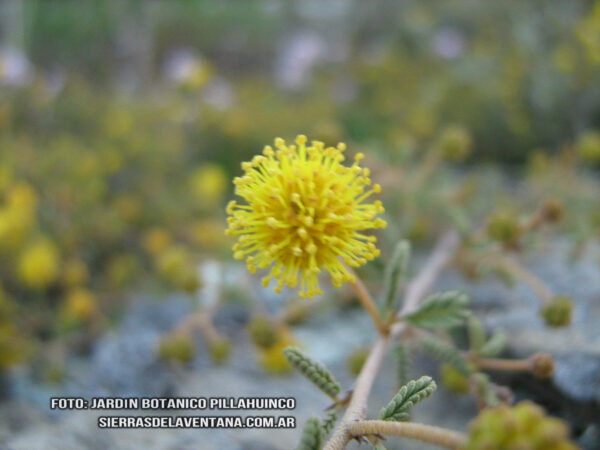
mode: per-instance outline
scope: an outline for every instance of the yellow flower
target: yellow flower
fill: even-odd
[[[359,167],[359,161],[365,156],[360,153],[356,155],[354,163],[349,167],[343,165],[345,144],[341,143],[336,147],[325,147],[322,142],[314,141],[308,146],[306,136],[301,135],[296,138],[296,145],[287,145],[282,138],[275,139],[275,149],[266,145],[262,155],[255,156],[252,161],[242,163],[244,176],[235,178],[236,194],[244,198],[247,204],[243,205],[233,201],[227,207],[229,227],[226,234],[240,236],[233,248],[235,259],[245,259],[250,272],[271,267],[269,274],[263,278],[263,286],[267,286],[272,278],[277,279],[276,293],[284,286],[296,288],[300,278],[300,296],[309,298],[322,293],[317,276],[323,267],[331,275],[334,286],[338,287],[344,282],[354,282],[354,277],[346,266],[357,267],[378,256],[380,252],[375,246],[376,237],[363,234],[363,230],[386,227],[386,222],[375,215],[385,212],[381,202],[363,203],[371,194],[381,192],[379,184],[367,189],[371,183],[369,169]]]
[[[295,344],[295,339],[289,331],[282,329],[280,335],[275,343],[267,348],[260,348],[258,352],[258,359],[260,364],[265,371],[277,375],[282,375],[292,371],[292,367],[283,352],[284,349]]]
[[[145,250],[149,253],[154,255],[159,253],[163,251],[168,248],[171,243],[171,237],[169,233],[165,230],[160,228],[153,228],[144,234],[143,239],[143,246]]]
[[[33,211],[37,206],[38,199],[36,193],[30,185],[26,183],[19,183],[12,187],[7,194],[6,199],[6,203],[9,208],[21,209],[27,211]]]
[[[73,322],[86,321],[92,318],[97,312],[97,301],[93,294],[88,290],[84,288],[76,288],[67,294],[63,306],[63,313],[66,320]]]
[[[206,206],[213,206],[222,200],[227,187],[227,177],[225,171],[221,166],[214,164],[208,164],[195,170],[190,177],[189,183],[191,191],[197,200]]]
[[[19,277],[25,286],[35,289],[43,289],[55,281],[59,273],[59,257],[58,250],[53,242],[45,239],[41,239],[24,250],[19,259],[18,271]]]

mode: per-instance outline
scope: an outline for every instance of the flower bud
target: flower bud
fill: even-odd
[[[462,127],[453,125],[455,126],[450,126],[443,130],[441,135],[438,140],[436,147],[441,153],[444,158],[449,161],[460,161],[465,159],[470,153],[472,145],[471,137],[468,131]]]
[[[465,450],[498,449],[526,449],[537,450],[556,449],[573,450],[577,448],[568,438],[568,428],[564,422],[556,418],[547,416],[541,407],[529,401],[523,401],[512,407],[504,404],[498,407],[485,409],[472,421],[469,427],[469,438]]]
[[[541,309],[540,313],[544,319],[547,325],[554,327],[559,327],[569,325],[571,321],[573,305],[573,300],[568,296],[562,295],[554,298],[546,305]]]
[[[600,162],[600,133],[593,131],[588,131],[581,135],[576,142],[575,147],[576,151],[583,161],[590,163],[596,163]]]
[[[520,235],[521,231],[518,223],[515,217],[509,211],[497,211],[490,216],[487,226],[487,233],[490,238],[509,246],[515,245]]]
[[[529,361],[532,373],[538,378],[544,379],[548,378],[552,375],[554,368],[554,362],[551,355],[547,353],[542,352],[532,355],[529,359]]]
[[[564,215],[564,204],[559,199],[553,198],[545,201],[542,207],[541,213],[545,220],[548,222],[554,223],[560,221]]]
[[[175,332],[163,337],[159,342],[158,353],[161,359],[184,363],[188,363],[193,360],[195,351],[195,345],[191,337],[186,334]]]
[[[278,333],[276,325],[266,316],[257,316],[247,326],[250,336],[255,345],[262,348],[269,348],[277,342],[278,338]]]
[[[215,363],[219,365],[223,364],[227,362],[230,356],[232,348],[231,341],[224,337],[218,337],[210,341],[208,345],[209,353],[212,359]]]

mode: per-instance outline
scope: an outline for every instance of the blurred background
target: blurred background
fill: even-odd
[[[328,403],[300,378],[276,376],[290,371],[279,350],[296,341],[336,368],[349,388],[352,380],[345,357],[373,339],[368,321],[352,306],[351,292],[337,294],[331,302],[298,303],[291,292],[281,297],[261,288],[231,257],[231,240],[224,235],[226,202],[233,196],[231,179],[241,173],[240,165],[278,136],[291,140],[298,133],[333,144],[344,140],[352,153],[362,151],[386,193],[389,227],[382,237],[385,249],[400,237],[409,237],[418,249],[428,247],[441,230],[454,226],[460,216],[480,223],[496,204],[529,212],[548,191],[566,200],[570,208],[557,253],[571,256],[599,235],[597,166],[600,153],[600,2],[435,0],[242,1],[0,1],[0,448],[293,448],[301,430],[125,430],[97,431],[93,412],[49,412],[47,399],[53,395],[271,395],[298,396],[298,427],[311,412],[319,413]],[[411,191],[402,181],[448,133],[471,151],[440,166],[433,193],[420,186]],[[446,403],[461,411],[449,426],[463,429],[476,406],[445,393],[429,413],[438,424]],[[590,299],[599,292],[597,254],[581,267]],[[563,398],[564,404],[597,417],[597,394]],[[581,273],[555,268],[546,269],[567,291],[580,284]],[[558,178],[552,167],[583,165],[583,178]],[[384,263],[376,261],[363,270],[376,287]],[[508,296],[499,284],[479,293],[482,298]],[[589,435],[590,419],[586,415],[576,433]],[[379,389],[382,405],[391,392],[384,379]],[[401,189],[413,192],[412,201],[402,197]],[[450,196],[455,209],[442,211]],[[456,275],[446,284],[466,283]],[[423,367],[436,370],[426,358]]]

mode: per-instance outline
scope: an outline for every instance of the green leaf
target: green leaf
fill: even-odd
[[[315,417],[310,417],[306,423],[303,429],[300,443],[297,450],[321,450],[323,443],[323,436],[319,419]]]
[[[482,356],[487,357],[491,357],[496,356],[501,353],[504,349],[506,344],[506,333],[502,330],[497,330],[488,341],[480,349],[478,353]]]
[[[418,327],[431,329],[434,328],[449,328],[457,325],[463,322],[470,314],[467,308],[468,302],[468,298],[466,294],[455,291],[449,291],[436,294],[425,301],[418,310],[403,317],[406,322]]]
[[[380,418],[383,420],[389,420],[400,421],[408,419],[410,409],[417,403],[433,394],[437,387],[435,382],[430,376],[423,376],[417,380],[413,380],[402,387],[387,406],[380,411]]]
[[[383,302],[385,311],[390,312],[394,310],[396,301],[396,294],[399,286],[406,274],[411,251],[410,243],[406,240],[402,240],[397,243],[391,258],[386,268],[384,279],[384,289]]]
[[[468,329],[470,348],[476,352],[479,352],[484,345],[486,341],[486,337],[485,332],[481,323],[475,316],[470,316],[468,323]]]
[[[452,346],[438,339],[431,337],[421,338],[420,342],[427,352],[436,358],[441,360],[447,363],[464,375],[469,376],[472,372],[468,362],[464,358],[459,350]]]
[[[327,368],[320,363],[311,359],[298,349],[293,347],[288,347],[283,352],[290,364],[300,372],[326,394],[330,397],[335,400],[341,389],[339,384]]]
[[[397,362],[397,372],[398,386],[402,386],[409,382],[410,362],[410,353],[406,346],[399,344],[395,350],[395,354]]]

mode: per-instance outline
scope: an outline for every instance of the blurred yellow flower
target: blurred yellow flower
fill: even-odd
[[[28,211],[32,211],[36,209],[38,200],[35,192],[29,184],[25,183],[18,183],[11,187],[7,194],[6,199],[7,207],[11,208],[20,209]]]
[[[191,175],[190,180],[190,188],[195,198],[205,206],[214,206],[221,201],[225,192],[227,185],[227,175],[221,166],[214,164],[209,164],[195,170]]]
[[[60,266],[58,249],[54,243],[47,239],[40,239],[26,248],[20,256],[18,264],[18,276],[25,286],[35,289],[43,289],[55,281],[59,273],[59,266]]]
[[[467,129],[458,125],[450,125],[443,130],[437,142],[437,147],[445,159],[451,161],[460,161],[466,158],[471,151],[472,145],[471,137]]]
[[[155,264],[158,272],[164,280],[181,289],[186,292],[191,293],[195,292],[200,286],[200,281],[197,273],[196,266],[191,255],[184,247],[173,245],[157,255]]]
[[[199,247],[206,249],[216,249],[223,246],[226,238],[223,235],[223,228],[221,220],[211,219],[206,219],[193,222],[189,228],[189,237],[191,242]]]
[[[159,253],[166,249],[171,243],[171,238],[170,234],[166,230],[159,228],[153,228],[144,234],[143,239],[142,245],[147,252],[154,255]]]
[[[586,162],[592,163],[596,163],[600,161],[600,133],[595,131],[587,131],[581,135],[580,135],[575,145],[576,150],[580,157]]]
[[[585,50],[590,62],[598,64],[600,61],[600,3],[596,3],[587,16],[577,25],[576,32],[578,38]]]
[[[33,218],[30,213],[21,209],[11,209],[4,208],[0,210],[0,245],[5,248],[15,249],[20,246],[32,224]]]
[[[96,299],[92,293],[88,290],[83,288],[78,288],[68,293],[68,294],[63,305],[63,313],[66,319],[70,321],[74,321],[78,322],[82,321],[86,321],[92,318],[97,313],[97,304]]]
[[[270,373],[280,375],[291,372],[292,368],[282,350],[296,343],[290,332],[283,331],[275,344],[267,348],[260,348],[258,356],[260,364],[264,370]]]
[[[351,167],[343,166],[345,145],[341,143],[336,147],[325,147],[322,142],[314,141],[308,146],[306,136],[297,136],[296,145],[287,145],[283,139],[277,138],[275,142],[276,151],[269,145],[250,162],[241,163],[246,175],[234,179],[236,194],[244,198],[248,204],[241,205],[232,200],[227,207],[229,227],[226,234],[240,236],[233,248],[235,259],[245,259],[250,272],[271,267],[270,273],[263,279],[263,286],[267,286],[273,277],[279,281],[274,291],[279,292],[284,285],[296,289],[300,277],[300,296],[309,298],[322,293],[317,276],[322,267],[330,273],[334,286],[338,287],[344,282],[351,282],[355,279],[346,266],[357,267],[378,256],[380,251],[375,247],[376,237],[363,234],[363,230],[386,227],[386,222],[375,216],[385,211],[380,201],[370,204],[362,202],[381,189],[379,184],[368,190],[364,189],[371,184],[369,169],[359,167],[359,161],[365,156],[359,153]]]

